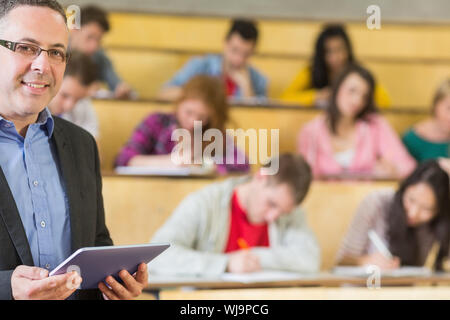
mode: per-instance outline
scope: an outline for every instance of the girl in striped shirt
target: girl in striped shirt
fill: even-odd
[[[422,163],[408,178],[403,181],[397,191],[393,190],[382,190],[373,192],[360,205],[337,255],[337,263],[341,265],[377,265],[382,269],[394,269],[403,265],[416,266],[423,266],[426,259],[434,243],[439,243],[439,251],[434,268],[441,270],[442,265],[449,255],[450,223],[449,176],[439,165],[435,160]],[[368,232],[372,229],[377,233],[387,246],[394,258],[390,259],[379,253],[369,239]]]

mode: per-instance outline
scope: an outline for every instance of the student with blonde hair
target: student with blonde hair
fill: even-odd
[[[403,137],[403,142],[412,156],[419,162],[429,159],[444,158],[449,158],[450,140],[450,78],[448,78],[438,88],[434,96],[431,111],[431,116],[427,119],[417,124],[413,127],[406,131]]]

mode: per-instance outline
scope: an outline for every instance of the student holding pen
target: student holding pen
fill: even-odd
[[[383,269],[394,269],[404,265],[413,266],[423,266],[428,255],[435,243],[439,245],[436,262],[433,267],[438,270],[442,269],[442,264],[449,254],[450,207],[449,192],[449,176],[439,165],[437,161],[431,160],[421,164],[412,174],[401,183],[397,191],[391,190],[380,190],[369,195],[361,204],[337,255],[337,265],[365,265],[374,264]]]
[[[314,235],[308,227],[303,210],[299,206],[306,195],[311,182],[311,171],[305,160],[299,155],[284,154],[279,157],[279,171],[273,175],[265,174],[264,168],[252,175],[228,179],[211,185],[186,197],[166,222],[153,237],[152,243],[168,242],[172,245],[165,253],[153,261],[149,268],[152,273],[169,275],[218,276],[226,272],[235,273],[244,273],[265,270],[293,271],[304,273],[318,272],[320,264],[320,250]]]

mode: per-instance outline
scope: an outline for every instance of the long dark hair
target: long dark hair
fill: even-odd
[[[323,29],[316,41],[315,47],[315,51],[311,67],[312,81],[312,87],[315,88],[320,89],[331,85],[330,80],[328,76],[329,71],[325,60],[325,42],[330,38],[339,37],[343,39],[346,45],[347,50],[348,54],[349,63],[354,63],[354,57],[351,43],[349,38],[343,26],[334,24],[332,25],[326,25]]]
[[[414,227],[407,225],[407,217],[403,203],[403,196],[407,187],[420,183],[425,183],[431,187],[435,196],[437,205],[437,210],[435,216],[428,223],[435,237],[435,240],[439,242],[440,246],[439,254],[436,263],[436,268],[441,270],[443,258],[449,253],[450,211],[449,186],[449,176],[439,165],[436,160],[430,160],[423,163],[407,178],[402,182],[394,197],[394,200],[390,208],[388,223],[388,236],[390,249],[392,253],[400,258],[402,265],[418,265],[418,249],[417,240],[415,237]]]
[[[374,98],[375,82],[374,78],[370,72],[366,69],[358,65],[354,64],[351,64],[342,71],[334,84],[332,88],[332,92],[329,105],[326,109],[326,114],[330,129],[333,134],[336,134],[337,130],[337,124],[341,115],[341,114],[337,105],[337,95],[342,84],[346,78],[350,75],[354,73],[358,74],[361,78],[365,80],[369,86],[369,91],[366,103],[362,109],[356,116],[355,120],[361,119],[366,120],[368,115],[372,114],[377,112],[377,108],[375,107]]]

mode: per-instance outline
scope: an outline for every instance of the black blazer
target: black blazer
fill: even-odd
[[[97,146],[95,140],[89,133],[75,125],[57,117],[54,117],[54,129],[52,140],[56,148],[56,152],[65,184],[69,205],[71,229],[71,240],[72,252],[82,247],[113,245],[105,222],[103,202],[101,173]],[[21,219],[8,183],[0,167],[0,300],[12,299],[11,286],[11,276],[14,269],[20,265],[34,266],[32,255]],[[74,299],[101,299],[100,290],[78,290],[69,298]]]

